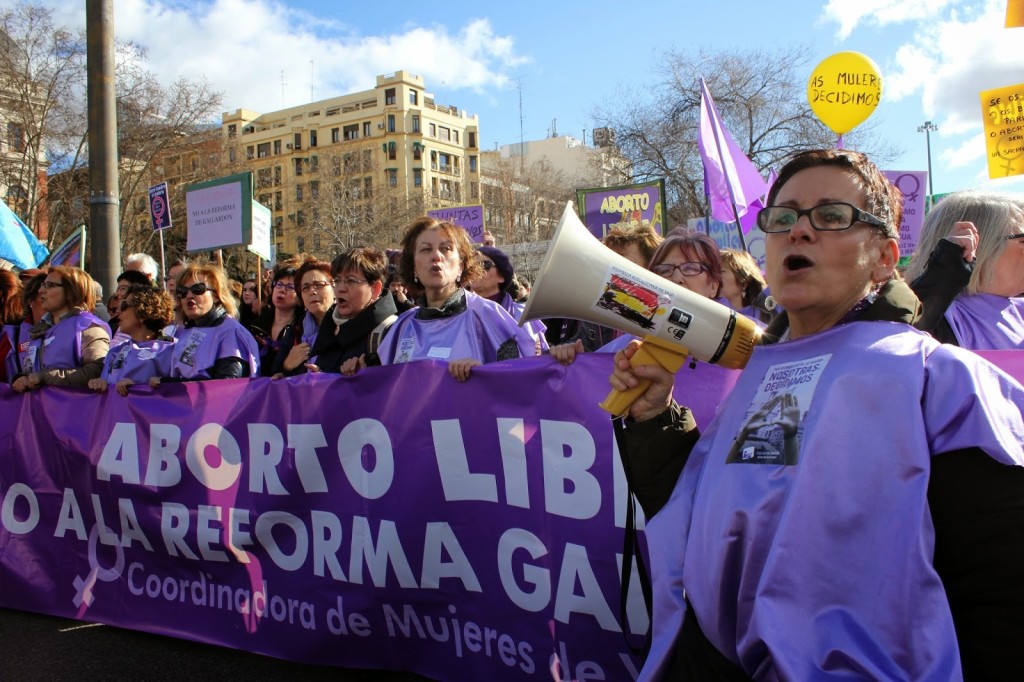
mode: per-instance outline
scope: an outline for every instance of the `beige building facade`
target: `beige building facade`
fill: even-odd
[[[280,253],[310,252],[327,258],[354,245],[374,244],[381,247],[395,245],[409,220],[431,209],[479,202],[479,120],[454,106],[437,104],[420,76],[400,71],[377,77],[375,88],[268,113],[239,109],[222,115],[221,132],[227,171],[253,170],[256,199],[272,210],[273,242]]]

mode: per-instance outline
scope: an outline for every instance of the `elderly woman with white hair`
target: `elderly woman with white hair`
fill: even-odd
[[[1024,348],[1024,196],[973,191],[964,191],[949,195],[933,208],[926,219],[917,248],[906,273],[912,287],[924,305],[924,312],[917,326],[942,341],[974,350],[1008,350]]]

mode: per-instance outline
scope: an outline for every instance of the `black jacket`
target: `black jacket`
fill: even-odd
[[[929,333],[940,342],[960,345],[944,315],[949,306],[965,288],[969,282],[974,266],[964,260],[961,246],[947,240],[941,240],[930,255],[924,271],[911,283],[911,287],[923,305],[923,313],[915,325],[919,329]]]
[[[1001,465],[977,447],[934,455],[927,494],[936,536],[934,564],[946,590],[958,636],[964,680],[1017,680],[1021,672],[1016,649],[1024,640],[1024,510],[1024,467]],[[687,409],[676,406],[648,422],[627,424],[623,452],[630,484],[648,519],[658,512],[669,498],[699,433]],[[669,679],[694,680],[744,679],[746,675],[715,649],[700,630],[696,618],[686,618]],[[919,324],[922,308],[910,288],[900,280],[885,285],[879,297],[858,319],[865,321],[896,321]],[[766,330],[762,342],[773,343],[789,325],[785,311]]]
[[[344,361],[367,353],[370,334],[379,325],[390,316],[398,314],[393,296],[389,292],[384,294],[355,317],[339,326],[333,320],[333,307],[325,317],[318,333],[311,355],[316,357],[316,363],[322,372],[338,373]],[[367,358],[369,364],[376,364],[372,358]]]

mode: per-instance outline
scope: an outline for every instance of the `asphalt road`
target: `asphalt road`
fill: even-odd
[[[167,637],[8,609],[0,609],[0,680],[26,681],[31,680],[130,680],[134,681],[159,680],[331,680],[343,682],[431,682],[427,678],[410,673],[349,669],[298,664],[255,654]]]

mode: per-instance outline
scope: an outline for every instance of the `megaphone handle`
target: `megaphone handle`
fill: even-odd
[[[647,336],[630,360],[630,366],[635,368],[641,365],[656,364],[673,374],[679,371],[689,354],[686,347],[670,345],[657,337]],[[599,406],[615,417],[623,416],[628,412],[629,408],[647,389],[652,382],[647,379],[641,379],[636,387],[622,391],[612,390]]]

